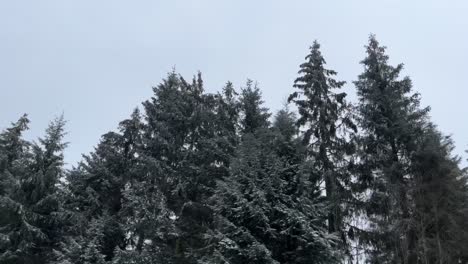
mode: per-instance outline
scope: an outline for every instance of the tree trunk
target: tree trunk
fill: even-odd
[[[438,210],[436,205],[434,206],[435,214],[435,220],[437,224],[436,225],[436,238],[438,250],[438,262],[439,264],[443,264],[443,252],[440,239],[440,228],[438,223],[439,221]]]
[[[326,172],[325,180],[325,184],[326,194],[327,200],[331,208],[330,209],[328,215],[328,229],[329,233],[333,233],[337,231],[336,228],[336,205],[334,189],[332,176],[330,172]]]

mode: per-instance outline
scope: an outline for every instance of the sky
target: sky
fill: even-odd
[[[30,129],[26,135],[29,140],[41,136],[50,120],[63,113],[68,122],[66,127],[69,146],[65,152],[67,166],[75,165],[84,153],[89,153],[99,141],[101,135],[117,128],[118,122],[128,117],[133,109],[152,96],[152,86],[156,86],[173,68],[189,80],[198,71],[202,72],[206,91],[211,92],[219,91],[227,81],[232,81],[237,88],[243,87],[247,78],[257,80],[264,96],[265,105],[274,111],[282,108],[297,76],[297,72],[313,41],[318,39],[328,67],[338,72],[338,79],[347,81],[346,89],[352,102],[356,100],[353,82],[364,68],[359,63],[365,56],[365,46],[370,33],[374,33],[381,44],[385,45],[392,64],[405,63],[404,75],[412,77],[415,91],[421,93],[423,106],[430,106],[432,119],[444,133],[452,136],[456,144],[455,154],[467,157],[464,152],[468,147],[468,69],[468,1],[398,0],[311,1],[241,0],[173,0],[169,1],[71,0],[12,1],[0,0],[0,130],[4,129],[24,113],[28,113],[31,120]]]

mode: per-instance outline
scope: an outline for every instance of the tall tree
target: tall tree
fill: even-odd
[[[415,230],[409,225],[411,206],[408,195],[409,186],[414,177],[408,173],[411,164],[410,160],[417,148],[417,137],[423,133],[423,126],[427,118],[428,108],[420,108],[420,98],[418,93],[412,93],[412,82],[408,77],[398,78],[404,65],[400,64],[395,67],[388,64],[388,57],[385,53],[385,47],[379,45],[373,34],[366,49],[367,57],[361,62],[364,67],[364,71],[354,83],[357,89],[359,103],[357,107],[359,114],[359,123],[362,129],[362,135],[360,139],[360,172],[358,181],[362,192],[362,206],[367,215],[369,223],[367,230],[361,233],[361,240],[370,245],[369,251],[371,263],[413,263],[410,252],[414,251],[416,244]]]
[[[165,198],[165,204],[176,228],[175,241],[169,243],[176,262],[181,263],[191,263],[202,253],[206,243],[204,235],[209,229],[203,223],[212,218],[211,211],[206,204],[208,198],[213,194],[216,180],[224,176],[227,172],[231,155],[237,140],[235,123],[237,119],[237,104],[235,100],[235,93],[231,85],[226,86],[224,93],[218,96],[204,92],[203,82],[200,74],[190,83],[175,73],[171,73],[161,84],[154,88],[154,97],[144,103],[147,125],[144,131],[145,148],[142,155],[153,169],[153,179],[151,184],[155,184]]]
[[[14,250],[10,238],[12,230],[10,228],[12,224],[16,224],[20,221],[19,216],[16,212],[20,210],[20,204],[13,199],[14,193],[20,182],[20,176],[26,174],[30,160],[30,143],[22,138],[24,131],[28,129],[29,120],[25,114],[16,122],[11,124],[11,126],[0,133],[0,210],[2,213],[0,216],[1,237],[0,235],[0,263],[14,263],[18,257],[14,255]]]
[[[218,243],[216,249],[228,263],[337,263],[340,254],[332,248],[335,242],[333,236],[329,235],[324,224],[324,208],[317,188],[317,181],[311,178],[306,164],[291,163],[287,156],[282,157],[277,154],[278,149],[274,147],[277,143],[278,135],[271,131],[264,131],[245,135],[231,166],[229,175],[218,182],[217,190],[212,199],[216,213],[216,218],[218,237]],[[315,188],[315,195],[311,192]]]
[[[138,177],[135,172],[138,162],[138,150],[141,145],[141,123],[139,110],[135,110],[129,119],[122,121],[119,126],[119,132],[110,132],[103,135],[101,141],[92,153],[84,157],[83,161],[67,175],[67,186],[65,198],[65,209],[70,218],[66,226],[67,232],[67,238],[62,245],[62,255],[71,250],[77,243],[81,245],[83,252],[87,250],[89,239],[93,239],[93,244],[108,261],[114,257],[114,251],[116,247],[125,248],[128,243],[125,232],[122,208],[124,199],[124,189],[133,178]],[[73,256],[69,256],[69,261],[79,263]],[[100,223],[93,225],[93,232],[88,231],[92,223]],[[100,239],[95,239],[96,235]]]
[[[444,137],[433,124],[428,124],[418,140],[418,148],[412,158],[411,172],[414,176],[414,182],[409,190],[414,204],[413,212],[410,224],[416,227],[418,242],[414,252],[410,252],[413,257],[413,263],[465,263],[468,259],[466,248],[468,244],[468,232],[465,227],[468,220],[468,202],[467,197],[468,193],[467,176],[465,171],[459,169],[459,159],[450,155],[454,147],[450,137]]]
[[[328,229],[331,234],[337,232],[343,239],[345,232],[344,221],[344,209],[351,196],[349,187],[350,175],[347,170],[347,162],[346,157],[354,150],[352,145],[346,138],[349,132],[355,131],[356,127],[351,118],[350,104],[345,101],[346,93],[339,91],[346,82],[334,80],[336,72],[325,68],[326,63],[320,51],[320,44],[316,40],[310,49],[310,53],[305,57],[306,61],[300,65],[299,76],[294,82],[294,86],[298,91],[291,94],[288,100],[297,106],[300,115],[296,125],[304,129],[303,141],[307,148],[309,157],[314,161],[314,174],[322,176],[325,183],[326,197],[329,205],[328,222]]]
[[[1,137],[6,144],[2,144],[2,151],[6,150],[6,162],[8,173],[15,173],[10,175],[13,184],[2,197],[2,224],[2,253],[0,257],[0,263],[48,263],[54,259],[53,250],[57,248],[61,237],[60,232],[61,228],[60,217],[61,204],[57,188],[59,181],[63,176],[63,151],[66,146],[63,142],[65,121],[62,117],[55,119],[47,128],[45,137],[39,139],[39,143],[25,143],[21,138],[21,132],[27,128],[27,118],[23,117],[10,129],[3,133]]]

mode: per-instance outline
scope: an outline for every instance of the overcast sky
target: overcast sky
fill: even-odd
[[[371,32],[376,34],[380,42],[388,47],[391,63],[405,63],[405,74],[412,78],[415,90],[421,93],[423,104],[432,106],[431,116],[443,132],[452,134],[457,146],[456,153],[463,154],[468,147],[468,6],[468,1],[403,0],[399,1],[329,1],[252,1],[227,0],[145,1],[62,0],[52,1],[6,1],[0,1],[0,129],[4,129],[23,113],[28,113],[32,122],[27,138],[36,138],[42,134],[48,122],[63,111],[68,122],[66,161],[70,166],[80,159],[82,153],[90,152],[105,132],[115,129],[119,121],[128,117],[133,108],[152,95],[151,87],[158,84],[173,67],[188,79],[199,70],[203,73],[206,89],[210,92],[218,91],[230,79],[238,88],[249,78],[258,80],[268,106],[274,111],[281,108],[292,87],[298,68],[314,39],[320,42],[329,67],[339,72],[338,78],[346,81],[351,100],[355,99],[353,81],[363,68],[359,63],[365,56],[364,46]]]

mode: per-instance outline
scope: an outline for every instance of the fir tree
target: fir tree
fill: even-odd
[[[28,128],[29,121],[26,115],[25,115],[0,134],[0,210],[2,213],[0,216],[1,237],[0,235],[0,263],[14,263],[18,258],[14,253],[13,245],[10,236],[14,234],[14,230],[10,229],[11,226],[18,225],[21,220],[19,213],[21,209],[21,205],[14,200],[14,193],[20,183],[20,177],[27,173],[29,162],[30,164],[30,143],[23,139],[22,135]]]
[[[468,220],[467,210],[468,206],[467,194],[468,190],[466,173],[459,169],[459,159],[451,155],[453,148],[453,141],[448,137],[444,137],[431,123],[425,127],[424,133],[418,140],[418,148],[412,158],[411,172],[414,176],[414,182],[409,191],[415,204],[410,224],[416,227],[417,239],[417,247],[410,253],[411,261],[421,263],[464,263],[468,256],[465,249],[468,244],[468,233],[465,227]]]
[[[298,91],[290,95],[288,101],[294,102],[298,109],[300,117],[297,121],[297,125],[304,129],[303,142],[307,147],[308,155],[314,162],[314,173],[322,176],[325,183],[326,197],[330,207],[328,215],[328,229],[330,233],[338,233],[344,238],[345,230],[344,221],[345,213],[343,209],[351,198],[349,186],[350,176],[347,170],[347,162],[346,158],[352,152],[353,148],[346,138],[348,133],[357,130],[351,118],[350,105],[345,101],[346,93],[338,91],[346,82],[334,80],[336,72],[325,68],[325,61],[320,51],[320,46],[316,40],[306,58],[306,62],[300,65],[299,76],[295,81],[294,86]]]
[[[367,49],[367,57],[361,62],[364,67],[364,71],[355,83],[357,89],[359,100],[358,110],[359,114],[359,123],[363,131],[360,140],[361,156],[360,175],[358,181],[362,191],[369,194],[362,196],[362,205],[367,215],[370,228],[361,233],[361,240],[370,245],[369,252],[372,263],[412,263],[410,253],[415,250],[416,243],[415,230],[409,225],[411,206],[408,195],[409,186],[414,177],[407,173],[411,164],[410,160],[417,147],[416,138],[423,133],[422,128],[427,118],[428,108],[420,108],[420,101],[419,94],[412,92],[412,84],[408,77],[399,80],[400,73],[403,68],[402,63],[395,67],[388,64],[388,57],[385,53],[385,47],[380,46],[375,37],[371,35]]]
[[[235,94],[232,88],[228,86],[222,96],[217,96],[205,93],[200,73],[190,84],[180,76],[172,72],[165,81],[153,89],[155,96],[150,100],[144,102],[147,124],[144,131],[144,138],[145,148],[141,155],[151,170],[151,178],[149,186],[155,186],[162,195],[167,216],[171,216],[172,222],[176,229],[175,235],[168,239],[170,253],[178,263],[193,263],[206,246],[204,235],[210,229],[206,226],[212,217],[211,209],[206,205],[206,201],[213,193],[216,180],[222,177],[226,174],[230,158],[237,140],[235,122],[237,118],[237,104],[234,98]]]
[[[242,116],[240,122],[241,127],[244,134],[249,133],[254,133],[257,129],[261,128],[265,128],[269,126],[269,118],[271,114],[268,113],[266,108],[261,105],[265,102],[261,99],[261,92],[256,83],[254,84],[252,80],[247,80],[246,87],[242,89],[241,94],[240,100],[240,104]]]
[[[229,162],[234,153],[239,140],[238,136],[239,126],[239,112],[240,104],[238,100],[238,95],[231,82],[228,82],[224,88],[223,86],[222,92],[216,95],[215,109],[214,110],[217,120],[216,125],[218,144],[221,152],[226,154],[219,160],[224,164],[226,168],[229,167]]]
[[[21,163],[21,174],[11,175],[14,183],[8,191],[2,198],[2,226],[2,253],[0,259],[1,263],[48,263],[54,259],[53,249],[57,248],[61,237],[60,230],[60,214],[61,204],[59,199],[57,186],[63,174],[63,151],[66,146],[63,142],[65,121],[62,116],[49,124],[45,137],[39,139],[39,143],[27,144],[21,139],[21,132],[27,128],[28,120],[24,116],[15,126],[2,134],[2,139],[5,139],[5,145],[7,163],[14,166],[7,168],[9,172],[19,172],[17,165],[13,165],[14,160],[26,155],[16,162]]]
[[[101,236],[96,246],[108,262],[114,255],[115,248],[125,248],[127,244],[123,219],[125,215],[122,211],[125,187],[133,178],[138,177],[135,173],[138,162],[138,156],[137,152],[141,144],[141,124],[139,111],[135,110],[132,114],[130,119],[125,120],[120,123],[119,132],[110,132],[104,135],[93,153],[84,157],[84,161],[76,168],[71,171],[67,178],[68,183],[65,209],[70,218],[66,226],[68,239],[62,246],[62,251],[70,251],[69,247],[74,247],[76,242],[89,239],[81,235],[89,232],[90,223],[99,220],[101,229],[92,232]]]
[[[10,169],[11,169],[13,161],[20,159],[24,153],[28,153],[27,152],[29,145],[22,137],[23,132],[28,129],[29,119],[25,113],[17,122],[11,124],[13,127],[8,128],[0,134],[0,149],[1,153],[0,159],[1,163],[0,172],[5,173]],[[7,191],[5,189],[1,189],[1,195]],[[5,174],[2,178],[2,180],[9,177]]]
[[[218,182],[217,192],[213,198],[217,214],[218,232],[220,232],[216,249],[228,263],[336,263],[340,254],[333,250],[334,238],[328,235],[323,223],[325,208],[321,202],[319,195],[311,195],[311,189],[316,187],[317,182],[308,177],[307,166],[299,170],[292,164],[288,163],[286,159],[282,160],[271,147],[274,143],[275,137],[274,133],[264,132],[256,135],[248,134],[244,138],[233,161],[229,176]],[[298,182],[301,188],[294,188],[295,192],[291,193],[291,184]],[[291,175],[292,171],[300,175]],[[292,182],[293,177],[299,178]]]
[[[345,99],[347,94],[340,91],[345,82],[335,80],[336,72],[327,68],[318,43],[314,42],[294,84],[295,92],[287,99],[298,107],[298,116],[286,107],[278,111],[270,123],[270,112],[264,105],[260,89],[250,79],[238,95],[230,81],[219,93],[207,93],[200,72],[190,82],[174,72],[153,89],[154,95],[143,103],[142,113],[137,109],[113,131],[104,134],[95,149],[69,171],[64,170],[63,151],[67,144],[63,142],[65,121],[62,116],[51,122],[44,136],[34,143],[22,138],[30,123],[26,115],[0,133],[0,263],[46,264],[165,263],[171,264],[320,263],[360,262],[351,256],[351,250],[365,248],[365,263],[400,263],[404,264],[467,263],[468,178],[466,169],[460,168],[460,159],[452,154],[454,145],[450,137],[444,136],[428,118],[428,108],[421,108],[419,94],[413,92],[410,78],[399,78],[403,65],[390,66],[384,48],[371,35],[363,63],[364,71],[355,82],[359,103],[354,109]]]

